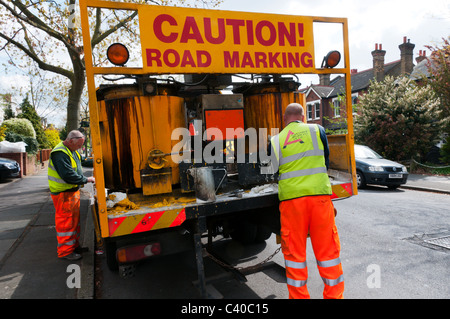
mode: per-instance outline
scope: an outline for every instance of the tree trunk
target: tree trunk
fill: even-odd
[[[69,91],[68,101],[67,108],[67,132],[70,132],[72,130],[79,129],[80,109],[80,104],[84,86],[85,82],[84,70],[75,68],[73,80],[71,81],[72,85]]]

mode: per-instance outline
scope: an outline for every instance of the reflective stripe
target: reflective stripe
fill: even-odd
[[[319,146],[316,133],[315,126],[309,126],[309,128],[311,136],[314,149],[317,150],[319,149]]]
[[[281,174],[280,179],[281,180],[287,179],[290,178],[299,177],[317,174],[324,173],[325,173],[326,175],[327,171],[326,167],[317,167],[319,168],[315,168],[300,170],[288,172]]]
[[[307,267],[306,261],[304,262],[296,262],[288,260],[285,260],[285,263],[286,267],[297,269],[303,269]]]
[[[327,285],[330,286],[334,286],[344,281],[344,278],[342,274],[341,276],[340,276],[336,279],[330,279],[324,278],[322,277],[323,282]]]
[[[52,170],[56,170],[51,161],[49,161],[48,167],[52,169]]]
[[[286,164],[294,161],[299,160],[305,157],[314,156],[324,156],[324,151],[319,149],[313,149],[315,150],[311,150],[300,153],[294,154],[286,157],[282,157],[280,160],[280,165]]]
[[[48,175],[48,180],[50,180],[58,183],[68,185],[72,185],[67,183],[64,180],[59,178]]]
[[[57,232],[57,236],[60,237],[69,236],[78,235],[78,232],[74,231],[76,232],[62,232],[64,233]]]
[[[318,266],[323,267],[331,267],[339,265],[341,262],[339,257],[337,258],[332,260],[324,261],[317,261]]]
[[[307,281],[308,280],[296,280],[289,278],[287,278],[287,284],[291,286],[297,287],[301,287],[306,285]]]
[[[74,240],[64,243],[60,244],[62,243],[58,243],[58,247],[65,246],[71,246],[75,244],[76,242],[76,240]]]

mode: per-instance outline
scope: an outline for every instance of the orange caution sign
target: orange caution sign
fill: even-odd
[[[155,73],[199,73],[203,72],[214,73],[300,73],[310,71],[315,68],[314,60],[313,21],[311,17],[254,13],[247,13],[228,11],[159,6],[140,6],[139,12],[144,69],[148,72]]]

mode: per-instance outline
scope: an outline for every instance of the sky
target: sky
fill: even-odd
[[[386,52],[385,63],[400,60],[400,51],[398,47],[406,36],[415,45],[414,57],[418,56],[419,50],[426,50],[429,57],[430,51],[424,46],[442,44],[442,38],[450,37],[450,1],[446,0],[374,0],[370,1],[352,0],[277,0],[224,0],[220,6],[212,9],[306,16],[317,16],[347,18],[349,27],[350,68],[360,71],[372,68],[372,57],[371,53],[375,48],[376,43],[382,44],[383,48]],[[331,50],[342,47],[341,33],[340,26],[324,24],[315,25],[314,29],[316,49],[316,63],[320,63],[321,57]],[[10,74],[6,75],[0,69],[0,94],[11,90],[11,86],[29,86],[27,78],[21,74]],[[301,87],[319,83],[317,75],[300,76]]]
[[[429,45],[442,43],[442,38],[450,37],[450,1],[446,0],[375,0],[371,1],[351,0],[281,0],[277,1],[271,0],[225,0],[218,9],[223,10],[241,11],[309,16],[317,16],[347,18],[349,27],[350,68],[361,71],[372,67],[372,57],[371,53],[375,48],[375,43],[380,43],[386,52],[385,63],[400,60],[400,51],[398,47],[403,41],[403,37],[407,37],[411,43],[415,44],[414,57],[418,56],[419,50],[426,50],[425,45]],[[325,42],[330,42],[330,48],[334,41],[334,36],[323,34]],[[427,55],[431,54],[428,49]]]

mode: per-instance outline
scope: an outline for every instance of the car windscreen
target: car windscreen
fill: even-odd
[[[382,157],[374,151],[368,147],[366,146],[355,145],[355,158],[366,159],[381,159]]]

